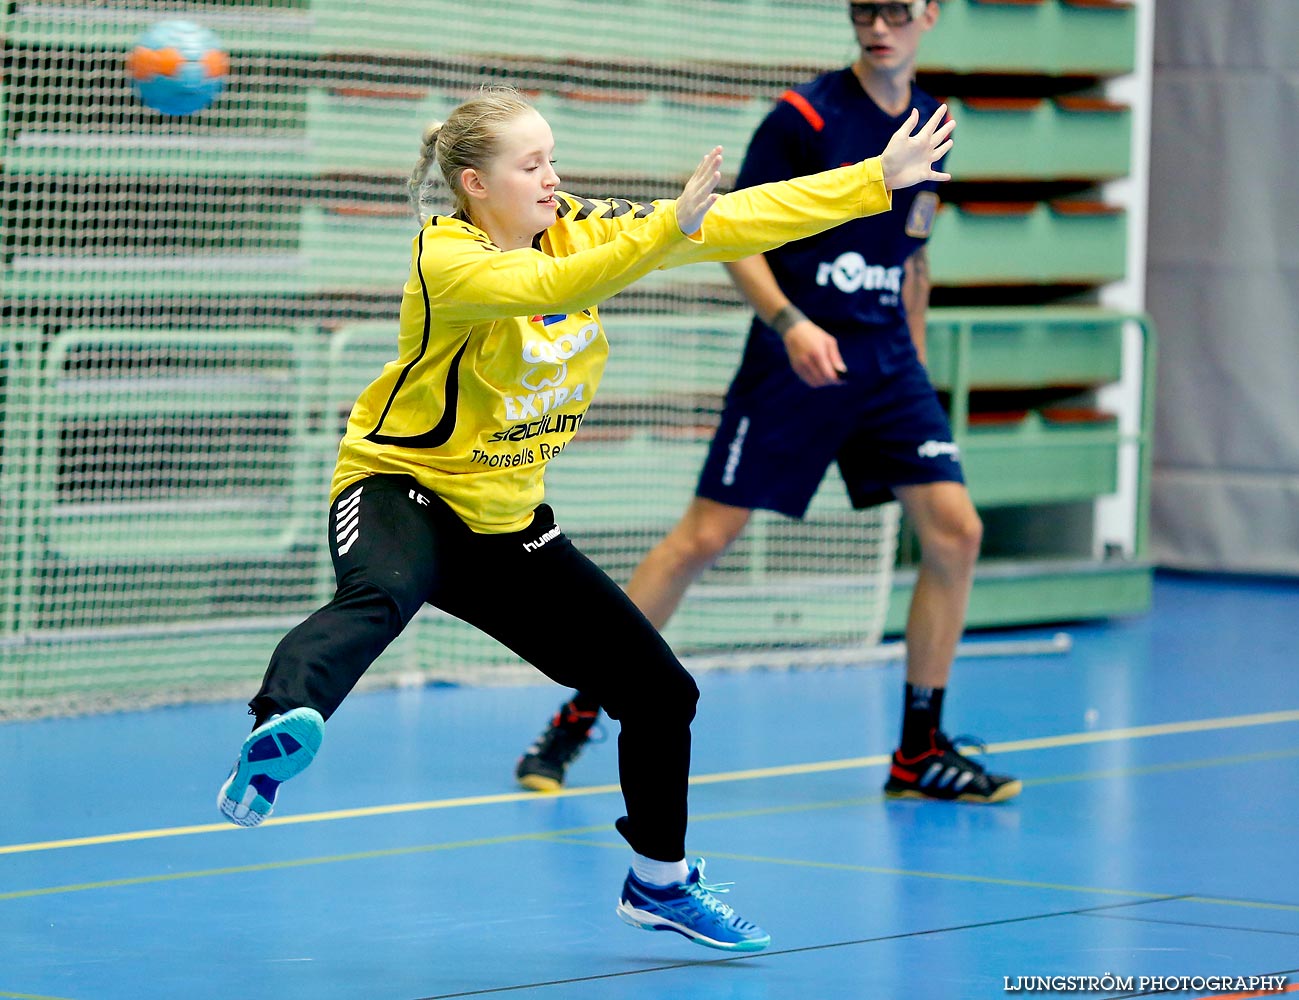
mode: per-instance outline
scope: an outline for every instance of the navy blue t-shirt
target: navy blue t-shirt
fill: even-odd
[[[780,288],[805,315],[838,338],[904,332],[909,336],[901,293],[904,262],[927,240],[938,205],[935,181],[893,192],[893,208],[889,212],[845,223],[818,235],[784,245],[765,254]],[[828,72],[785,93],[754,132],[737,178],[737,188],[802,176],[879,155],[908,115],[890,117],[867,95],[851,68]],[[919,124],[926,122],[940,103],[913,87],[911,104],[920,111]]]

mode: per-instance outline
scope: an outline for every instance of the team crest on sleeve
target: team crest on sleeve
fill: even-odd
[[[936,193],[931,191],[921,191],[916,196],[907,219],[905,230],[906,235],[910,237],[924,239],[930,236],[939,203],[939,199]]]

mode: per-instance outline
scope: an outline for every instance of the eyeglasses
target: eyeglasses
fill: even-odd
[[[928,0],[909,0],[909,2],[850,3],[850,17],[853,24],[859,26],[872,26],[877,18],[882,18],[888,27],[901,27],[910,23],[923,12]]]

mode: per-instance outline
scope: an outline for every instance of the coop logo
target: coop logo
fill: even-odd
[[[932,459],[945,455],[951,457],[954,461],[959,455],[959,449],[957,445],[951,442],[942,442],[930,439],[920,445],[917,450],[919,457]]]
[[[567,362],[592,344],[599,334],[599,325],[592,322],[571,333],[565,333],[555,340],[528,339],[523,345],[522,354],[524,362],[530,365],[520,381],[524,387],[536,392],[561,386],[568,377]]]
[[[842,254],[831,263],[821,263],[818,267],[816,279],[818,285],[825,286],[832,284],[842,292],[851,294],[861,290],[889,292],[895,294],[900,292],[904,269],[900,266],[886,267],[868,264],[860,253],[851,251]]]

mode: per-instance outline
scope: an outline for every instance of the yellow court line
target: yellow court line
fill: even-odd
[[[988,752],[1010,753],[1226,729],[1299,722],[1299,710],[1289,710],[1068,734],[990,744]],[[265,827],[392,815],[433,810],[617,793],[621,790],[617,783],[561,790],[547,795],[529,791],[423,801],[327,811],[267,819],[261,826]],[[239,828],[227,823],[213,823],[0,846],[0,855],[25,853],[212,833],[231,833]],[[697,775],[690,778],[691,785],[700,785],[801,775],[878,766],[889,762],[888,753],[870,756]]]
[[[327,811],[266,819],[259,827],[280,826],[453,808],[541,800],[550,798],[602,794],[620,791],[620,786],[615,784],[570,789],[546,795],[528,791],[456,798]],[[23,844],[0,845],[0,855],[99,845],[211,833],[228,833],[241,829],[227,822],[154,829]]]
[[[1069,734],[1058,736],[988,744],[988,751],[1015,752],[1024,750],[1043,749],[1166,735],[1175,735],[1214,730],[1286,723],[1299,721],[1299,710],[1278,711],[1106,730]]]
[[[1247,754],[1207,758],[1136,767],[1123,767],[1026,779],[1022,782],[1025,787],[1035,787],[1047,785],[1128,777],[1136,777],[1271,760],[1299,757],[1299,748],[1283,750],[1265,751]],[[873,804],[886,801],[882,792],[869,796],[845,800],[758,807],[748,809],[690,815],[690,822],[738,819]]]
[[[5,1000],[67,1000],[67,998],[49,997],[50,996],[6,992],[0,991],[0,998],[5,998]]]
[[[560,830],[507,834],[481,838],[199,870],[132,877],[0,893],[0,902],[27,898],[211,877],[405,856],[529,841],[569,843],[623,850],[627,849],[624,842],[586,840],[584,836],[611,831],[609,823]],[[890,869],[830,862],[818,862],[748,856],[724,852],[705,852],[711,857],[840,870],[941,879],[971,883],[980,883],[1160,899],[1179,898],[1164,893],[1019,881],[982,876]],[[1299,756],[1299,748],[1295,750],[1205,759],[1172,764],[1055,776],[1026,783],[1056,783],[1225,765],[1265,758]],[[882,793],[863,797],[691,815],[691,823],[857,807],[882,801]],[[1180,897],[1192,901],[1257,908],[1299,911],[1299,905],[1197,897]]]

